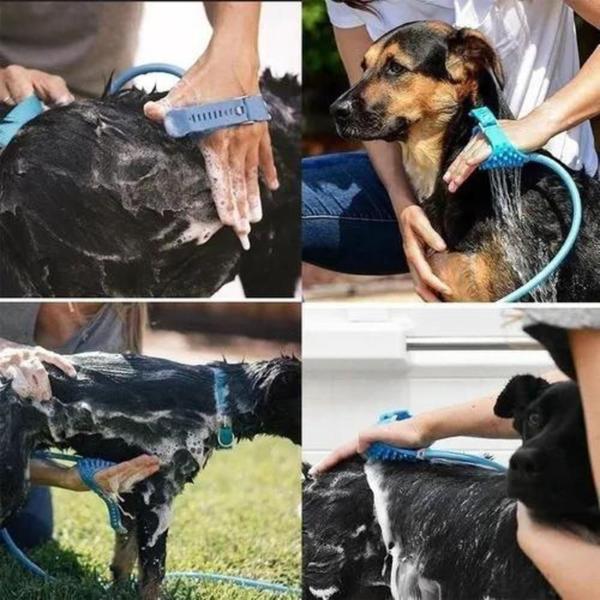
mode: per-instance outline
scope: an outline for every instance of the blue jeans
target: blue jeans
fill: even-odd
[[[25,504],[21,510],[6,521],[5,526],[18,547],[31,548],[42,544],[52,539],[53,525],[53,511],[49,487],[32,486]]]
[[[408,272],[408,266],[404,255],[399,227],[390,199],[385,188],[380,181],[365,152],[348,152],[307,158],[302,160],[302,190],[303,260],[318,266],[340,272],[365,275],[388,275]]]

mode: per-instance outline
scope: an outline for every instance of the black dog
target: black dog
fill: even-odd
[[[142,108],[147,100],[162,97],[133,90],[48,110],[25,126],[0,155],[0,297],[107,297],[210,296],[239,273],[247,297],[292,297],[299,274],[299,192],[300,89],[297,81],[290,76],[277,80],[267,71],[262,78],[262,91],[272,115],[270,130],[281,187],[273,194],[261,186],[264,220],[252,227],[250,251],[244,253],[231,227],[221,227],[213,202],[202,156],[193,140],[171,140],[162,126],[145,119]]]
[[[7,383],[0,387],[0,520],[4,520],[22,504],[28,487],[28,465],[32,451],[47,445],[74,449],[79,455],[121,462],[145,453],[157,455],[162,465],[157,473],[136,485],[130,493],[124,493],[120,502],[128,535],[117,537],[112,569],[116,581],[127,580],[136,558],[139,562],[141,596],[146,600],[157,599],[165,568],[166,547],[172,501],[204,466],[217,445],[217,434],[222,418],[229,417],[235,438],[248,439],[260,433],[285,437],[300,444],[300,364],[297,359],[284,357],[262,362],[233,364],[219,362],[206,365],[188,366],[161,359],[130,355],[111,355],[94,353],[71,356],[77,368],[77,379],[69,378],[55,368],[49,367],[54,399],[50,402],[40,403],[21,400]],[[217,387],[217,377],[223,379]]]
[[[429,257],[433,271],[453,290],[446,300],[471,301],[494,301],[515,290],[543,267],[555,255],[566,236],[571,222],[571,198],[561,180],[545,167],[532,163],[523,168],[515,183],[506,182],[513,205],[506,208],[492,190],[492,181],[501,177],[499,173],[478,170],[453,194],[441,177],[470,139],[475,122],[468,114],[472,108],[485,105],[500,119],[513,118],[502,94],[503,76],[502,67],[493,49],[481,34],[471,29],[456,29],[442,22],[414,22],[393,30],[374,43],[364,56],[362,79],[331,106],[340,135],[365,140],[382,139],[401,143],[404,164],[417,197],[433,226],[446,241],[450,252]],[[551,281],[534,295],[536,299],[564,301],[597,301],[600,297],[600,183],[583,173],[572,171],[572,175],[579,189],[583,205],[583,225],[576,245]]]
[[[497,416],[514,419],[514,426],[523,439],[523,446],[512,455],[508,475],[473,467],[429,464],[366,462],[357,458],[304,485],[303,506],[304,598],[324,600],[482,600],[489,597],[498,600],[537,600],[558,598],[549,585],[520,549],[516,541],[515,497],[525,503],[537,518],[562,526],[600,534],[600,514],[593,484],[579,393],[575,383],[548,384],[544,380],[527,375],[512,378],[498,399],[495,409]]]

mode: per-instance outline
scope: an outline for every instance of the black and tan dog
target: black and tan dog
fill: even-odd
[[[522,447],[512,455],[507,475],[474,467],[421,463],[389,463],[354,459],[335,468],[331,473],[305,481],[303,499],[303,583],[305,600],[441,600],[446,598],[454,600],[556,600],[558,596],[519,548],[516,536],[516,498],[526,504],[537,518],[600,540],[600,512],[593,482],[578,386],[572,382],[549,384],[542,379],[527,375],[512,378],[498,398],[494,411],[499,417],[512,418],[514,427],[523,439]]]
[[[281,188],[274,193],[261,186],[264,219],[252,227],[250,251],[244,252],[230,227],[221,227],[212,199],[202,155],[193,140],[169,138],[162,125],[150,122],[142,113],[145,102],[162,96],[130,90],[49,110],[26,125],[0,155],[0,297],[208,297],[239,274],[247,297],[293,297],[299,274],[300,122],[300,86],[294,77],[274,78],[268,71],[262,76],[261,87],[272,116],[270,129]]]
[[[33,450],[49,446],[74,449],[79,455],[120,462],[146,453],[160,458],[160,470],[122,495],[123,523],[129,533],[117,537],[112,569],[116,581],[127,580],[137,558],[139,562],[140,593],[143,600],[156,600],[164,573],[172,501],[206,464],[217,444],[217,434],[223,418],[229,419],[235,438],[250,439],[259,434],[281,436],[300,444],[300,364],[297,359],[284,357],[262,362],[231,364],[221,362],[190,366],[162,359],[131,355],[93,353],[72,356],[78,375],[72,380],[54,367],[48,366],[54,396],[51,402],[40,403],[19,399],[8,382],[0,384],[0,523],[16,511],[24,501],[28,485],[28,464]]]
[[[380,139],[400,143],[405,167],[417,197],[434,227],[447,243],[449,253],[432,255],[429,260],[435,273],[450,286],[452,293],[444,299],[458,301],[493,301],[510,293],[536,273],[555,255],[566,236],[571,222],[571,205],[568,193],[558,177],[541,165],[529,164],[522,168],[520,190],[512,189],[510,195],[519,196],[520,216],[511,219],[501,210],[492,191],[489,172],[478,170],[454,193],[450,193],[441,176],[470,139],[475,123],[468,113],[472,108],[485,105],[499,118],[513,118],[502,94],[503,70],[494,50],[479,32],[469,29],[456,29],[442,22],[415,22],[395,29],[376,41],[364,56],[362,79],[331,106],[339,135],[364,140]],[[583,201],[583,226],[576,245],[547,289],[550,295],[542,298],[562,301],[596,301],[600,299],[600,183],[580,172],[572,172]]]

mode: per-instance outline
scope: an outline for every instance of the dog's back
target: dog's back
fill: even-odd
[[[162,127],[144,118],[142,107],[148,99],[157,97],[134,90],[47,111],[22,129],[0,156],[0,296],[209,296],[240,272],[248,294],[292,296],[299,267],[299,197],[299,85],[290,77],[278,81],[267,73],[263,78],[263,92],[272,112],[271,134],[282,187],[274,194],[261,189],[265,218],[254,226],[251,240],[255,248],[245,256],[231,228],[222,228],[213,203],[202,156],[192,140],[172,140]],[[260,270],[265,252],[270,256],[270,279]]]
[[[515,502],[506,496],[504,475],[472,467],[401,463],[365,463],[357,459],[339,467],[329,474],[305,484],[304,523],[305,598],[320,598],[310,590],[336,589],[329,599],[356,598],[442,600],[474,600],[488,597],[500,600],[534,600],[556,598],[543,578],[518,547],[516,539]]]

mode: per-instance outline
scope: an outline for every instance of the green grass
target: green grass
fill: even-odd
[[[287,441],[258,437],[254,442],[242,442],[235,450],[216,452],[203,473],[175,501],[173,522],[170,530],[167,565],[167,571],[190,571],[197,570],[262,579],[298,587],[300,579],[300,519],[298,512],[300,501],[300,451]],[[5,552],[0,552],[0,600],[93,600],[107,598],[114,600],[131,600],[137,596],[130,587],[105,590],[99,582],[108,583],[113,539],[103,503],[94,495],[57,490],[54,494],[55,520],[55,541],[31,553],[31,557],[57,579],[48,584],[27,573]],[[251,600],[294,597],[255,591],[229,585],[173,580],[165,585],[166,597],[173,600]]]

